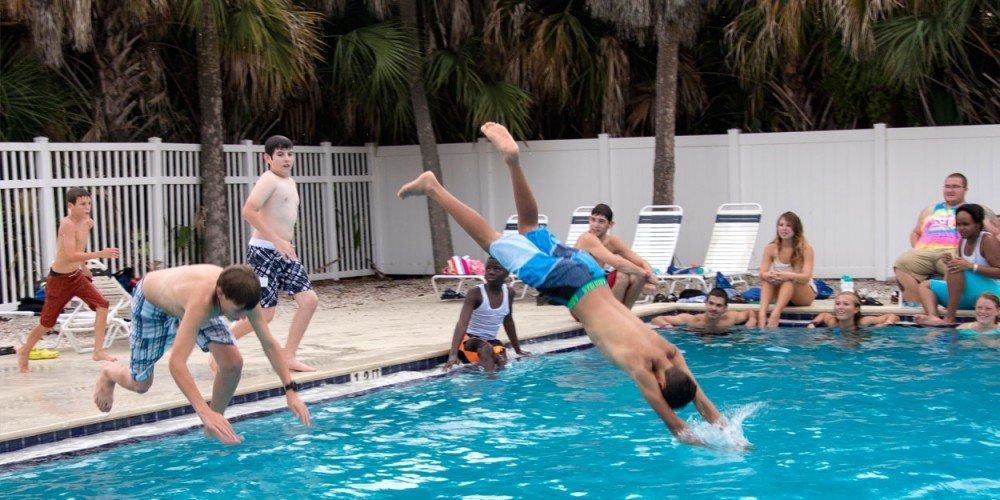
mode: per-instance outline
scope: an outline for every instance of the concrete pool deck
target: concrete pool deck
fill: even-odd
[[[425,296],[316,312],[300,349],[299,358],[319,370],[312,373],[293,373],[295,381],[309,382],[369,371],[373,369],[446,355],[462,301],[441,302],[430,296]],[[186,407],[188,403],[171,379],[167,365],[168,354],[156,365],[156,380],[149,392],[141,395],[116,389],[114,409],[106,415],[95,408],[92,396],[101,363],[92,361],[89,354],[78,354],[66,347],[58,359],[31,361],[31,373],[23,374],[17,371],[15,355],[0,356],[0,444],[69,429],[77,429],[119,419]],[[564,307],[538,306],[528,300],[515,302],[514,313],[519,338],[523,341],[579,329],[581,324],[571,319]],[[236,395],[255,393],[281,386],[252,334],[240,341],[245,370]],[[207,365],[208,355],[195,348],[188,365],[203,395],[210,395],[212,379]],[[633,310],[640,318],[677,310],[703,310],[702,304],[638,304]],[[833,300],[816,301],[812,306],[786,309],[788,315],[817,313],[832,310]],[[292,314],[279,313],[271,326],[276,337],[283,342]],[[867,314],[895,313],[905,317],[917,313],[917,308],[887,307],[864,307]],[[127,363],[128,342],[120,339],[108,352]],[[758,306],[733,304],[730,309],[754,308]],[[532,351],[529,341],[523,348]]]

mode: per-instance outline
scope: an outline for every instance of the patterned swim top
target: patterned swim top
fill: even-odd
[[[960,240],[960,236],[955,226],[955,219],[956,207],[951,207],[942,202],[936,205],[931,212],[924,220],[922,226],[922,233],[915,247],[916,249],[931,250],[949,250],[957,248]]]

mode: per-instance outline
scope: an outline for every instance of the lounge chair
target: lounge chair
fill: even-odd
[[[657,276],[663,281],[673,278],[665,273],[671,266],[673,261],[683,217],[683,208],[676,205],[650,205],[644,207],[640,210],[635,235],[631,249],[650,264],[658,272]]]
[[[514,214],[509,217],[506,222],[503,233],[504,236],[518,233],[518,229],[517,225],[518,221],[518,215]],[[516,298],[523,299],[527,294],[530,287],[524,284],[514,273],[509,276],[511,280],[510,285],[513,289],[517,285],[521,285],[521,291]],[[538,225],[541,227],[548,227],[548,217],[543,214],[538,214]]]
[[[129,321],[131,320],[131,296],[110,273],[102,262],[90,259],[86,264],[93,274],[93,284],[109,303],[109,309],[104,344],[107,349],[117,338],[127,338],[130,331]],[[80,333],[93,332],[97,314],[82,301],[75,299],[70,303],[71,311],[60,315],[53,330],[59,333],[52,348],[58,348],[63,340],[67,340],[76,353],[84,353],[93,351],[93,347],[85,346],[75,334]],[[17,333],[22,344],[26,341],[26,332]]]
[[[564,244],[570,247],[574,247],[578,239],[581,235],[589,230],[589,219],[593,206],[580,206],[575,209],[573,213],[568,233],[566,238]]]
[[[668,279],[672,281],[670,291],[674,289],[677,283],[689,282],[705,291],[709,289],[707,279],[714,279],[716,273],[721,272],[728,278],[733,285],[748,285],[743,277],[751,275],[748,269],[753,253],[759,229],[762,212],[762,205],[755,203],[731,203],[720,205],[716,215],[715,223],[705,258],[702,265],[708,272],[702,275],[696,274],[672,275]]]

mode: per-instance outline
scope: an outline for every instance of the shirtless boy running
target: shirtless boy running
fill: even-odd
[[[511,175],[518,218],[518,234],[502,236],[476,212],[449,193],[429,171],[400,188],[398,195],[402,198],[424,195],[439,203],[479,245],[511,272],[556,303],[565,304],[578,317],[592,341],[607,358],[629,374],[648,403],[677,438],[686,443],[702,444],[675,411],[693,400],[697,409],[707,421],[723,423],[723,418],[695,381],[680,351],[648,327],[613,296],[604,278],[604,273],[590,254],[561,244],[546,229],[538,226],[538,207],[519,164],[518,147],[506,129],[499,124],[486,123],[481,130],[503,156]],[[647,272],[632,263],[623,263],[618,272],[646,276]],[[608,261],[614,257],[603,245],[595,249],[597,260]]]
[[[154,366],[173,341],[169,364],[170,374],[203,422],[205,434],[227,444],[235,444],[242,441],[223,414],[237,387],[241,376],[243,360],[223,316],[230,321],[245,318],[256,334],[271,365],[284,386],[288,408],[306,425],[310,424],[309,410],[298,397],[298,385],[292,381],[279,345],[270,333],[259,304],[261,291],[258,278],[250,266],[233,265],[224,269],[213,265],[203,264],[171,268],[148,273],[133,291],[132,309],[131,358],[129,365],[106,363],[95,386],[94,401],[99,410],[106,413],[112,409],[115,385],[142,394],[152,386]],[[210,405],[202,396],[187,365],[187,361],[196,343],[203,352],[210,352],[217,365]]]
[[[737,311],[728,311],[728,296],[725,290],[718,288],[713,288],[706,297],[705,306],[705,313],[694,315],[690,314],[664,315],[653,318],[652,324],[662,327],[684,326],[712,331],[716,331],[741,324],[750,327],[756,326],[756,315],[754,311],[747,310]]]
[[[261,301],[264,320],[269,324],[274,317],[280,291],[293,295],[297,308],[289,328],[284,350],[287,365],[291,370],[303,372],[315,371],[314,367],[305,364],[297,359],[297,351],[318,304],[318,297],[313,289],[307,273],[297,255],[292,241],[298,214],[299,198],[295,181],[290,175],[294,162],[293,143],[284,136],[272,136],[265,141],[264,159],[269,168],[257,181],[242,209],[242,216],[254,228],[247,250],[247,263],[252,266],[259,277],[263,293]],[[233,334],[237,340],[251,332],[251,326],[245,319],[232,326]]]
[[[76,295],[95,311],[93,360],[98,361],[115,361],[116,359],[105,352],[104,345],[109,303],[92,284],[92,274],[85,265],[87,260],[98,258],[119,258],[119,249],[111,247],[95,252],[84,252],[94,223],[90,216],[93,201],[88,191],[82,188],[71,188],[66,193],[67,216],[59,223],[56,254],[46,281],[46,298],[38,325],[31,332],[25,342],[17,351],[17,364],[20,372],[27,373],[31,350],[41,337],[55,326],[59,315],[68,302]]]

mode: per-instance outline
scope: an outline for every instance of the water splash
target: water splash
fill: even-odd
[[[729,414],[722,413],[728,422],[725,427],[704,421],[697,417],[688,422],[692,433],[710,449],[731,452],[745,452],[752,449],[752,445],[744,435],[742,427],[744,421],[764,406],[764,402],[755,402],[729,409]]]

